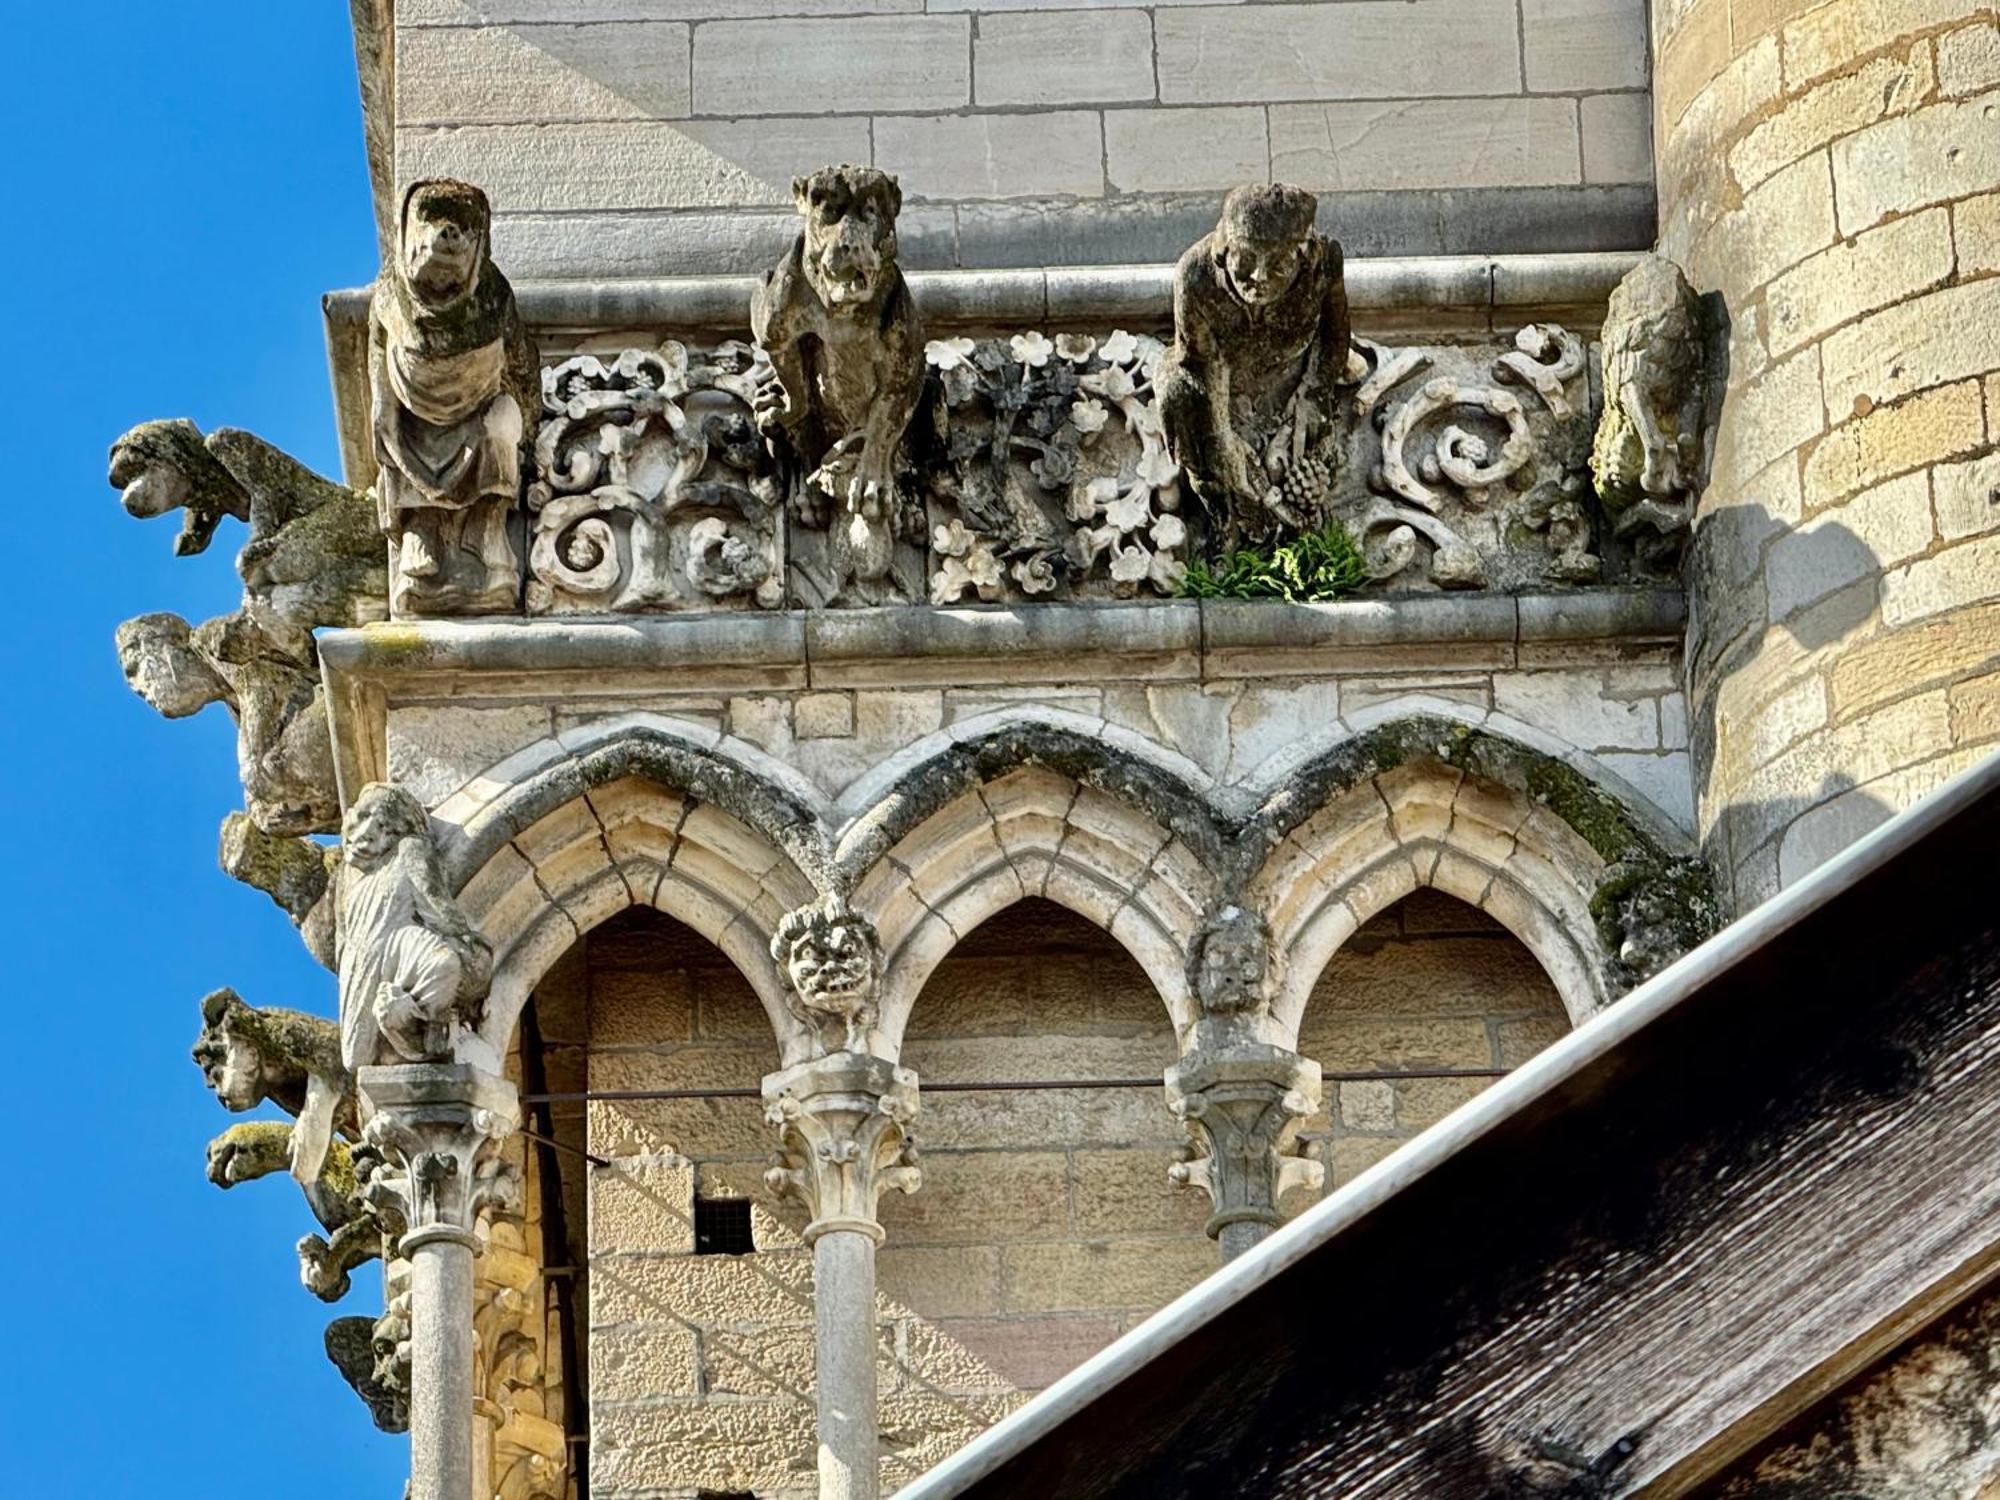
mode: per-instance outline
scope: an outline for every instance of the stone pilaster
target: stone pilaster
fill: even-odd
[[[1191,1158],[1169,1169],[1175,1181],[1207,1190],[1215,1209],[1206,1227],[1226,1262],[1254,1245],[1283,1223],[1279,1200],[1294,1187],[1318,1188],[1324,1172],[1320,1164],[1295,1154],[1298,1127],[1318,1106],[1321,1084],[1320,1065],[1282,1047],[1249,1040],[1223,1040],[1198,1046],[1165,1073],[1168,1106],[1189,1132]]]
[[[914,1191],[921,1181],[909,1128],[918,1109],[917,1075],[882,1058],[855,1052],[838,1052],[766,1077],[763,1088],[768,1117],[779,1133],[779,1150],[766,1179],[774,1189],[803,1203],[812,1215],[803,1235],[814,1256],[820,1500],[874,1500],[880,1492],[874,1320],[875,1290],[874,1249],[884,1235],[875,1213],[883,1190]]]
[[[410,1264],[411,1344],[411,1500],[472,1500],[476,1492],[474,1428],[474,1260],[481,1247],[476,1226],[482,1211],[510,1203],[517,1183],[498,1149],[519,1122],[515,1090],[505,1080],[462,1063],[418,1063],[360,1068],[357,1079],[365,1119],[364,1140],[377,1156],[363,1193],[396,1235],[400,1253]]]

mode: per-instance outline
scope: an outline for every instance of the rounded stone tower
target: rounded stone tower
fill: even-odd
[[[1719,425],[1689,571],[1688,679],[1697,799],[1704,846],[1746,910],[1993,748],[2000,735],[2000,264],[2000,44],[1995,6],[1964,0],[1658,0],[1653,10],[1661,247],[1723,311],[1727,347]]]

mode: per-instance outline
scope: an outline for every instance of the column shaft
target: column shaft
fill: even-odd
[[[868,1236],[851,1230],[822,1233],[814,1245],[820,1500],[875,1500],[879,1493],[878,1421],[875,1355],[875,1242]]]
[[[474,1251],[464,1239],[440,1236],[429,1239],[411,1253],[412,1379],[410,1423],[411,1451],[411,1500],[474,1500],[473,1441],[473,1320]]]

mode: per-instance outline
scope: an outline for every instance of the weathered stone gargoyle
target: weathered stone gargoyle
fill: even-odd
[[[407,790],[385,783],[371,783],[361,791],[345,818],[337,892],[336,949],[341,1002],[340,1057],[347,1071],[384,1062],[452,1060],[457,1028],[475,1025],[492,979],[492,950],[445,889],[425,809]]]
[[[523,574],[511,526],[521,500],[523,451],[541,400],[538,354],[520,319],[511,287],[490,257],[490,206],[479,188],[446,179],[413,182],[403,195],[397,251],[377,280],[370,310],[370,374],[374,447],[380,468],[375,488],[380,528],[392,541],[391,604],[396,615],[508,613],[519,607]]]
[[[1334,420],[1335,384],[1348,374],[1350,327],[1340,244],[1314,229],[1317,199],[1300,188],[1274,185],[1238,187],[1226,198],[1218,227],[1185,252],[1175,272],[1175,340],[1154,382],[1171,450],[1210,517],[1210,547],[1221,554],[1286,529],[1295,532],[1321,525],[1342,437]]]
[[[1703,476],[1708,408],[1707,332],[1700,301],[1677,264],[1651,253],[1631,268],[1610,296],[1603,332],[1603,407],[1590,460],[1597,491],[1617,535],[1633,538],[1639,564],[1656,574],[1676,574]]]
[[[223,1189],[289,1169],[328,1237],[308,1234],[298,1245],[302,1281],[321,1299],[334,1302],[347,1293],[352,1269],[383,1254],[381,1229],[359,1195],[354,1156],[346,1142],[358,1136],[357,1102],[339,1059],[337,1025],[330,1020],[287,1009],[250,1007],[231,988],[213,991],[202,1003],[203,1025],[192,1056],[220,1101],[231,1112],[245,1113],[268,1099],[296,1118],[296,1126],[277,1121],[252,1121],[229,1128],[210,1143],[207,1155],[208,1178]]]
[[[1710,868],[1698,858],[1670,856],[1656,859],[1634,858],[1612,867],[1593,895],[1590,906],[1609,965],[1611,976],[1621,992],[1649,979],[1720,929],[1723,915]]]
[[[861,603],[889,602],[900,594],[891,574],[897,540],[922,535],[923,515],[904,485],[905,439],[921,400],[925,371],[925,342],[915,303],[897,260],[896,221],[902,198],[896,179],[871,167],[843,166],[822,169],[792,184],[804,227],[783,261],[765,275],[752,300],[753,333],[772,361],[774,386],[760,403],[759,423],[805,475],[795,491],[795,510],[806,527],[828,529],[836,599],[851,590]]]
[[[407,1295],[393,1299],[381,1318],[346,1317],[333,1320],[325,1330],[326,1355],[368,1407],[378,1429],[396,1434],[408,1429],[410,1382],[410,1321]]]
[[[247,522],[250,537],[236,559],[247,602],[300,628],[361,625],[386,616],[387,575],[381,538],[367,496],[320,476],[253,434],[238,429],[220,428],[204,439],[192,422],[180,419],[142,423],[121,436],[111,448],[109,477],[129,513],[145,519],[179,508],[185,512],[174,550],[184,556],[204,552],[224,515]]]
[[[259,828],[275,836],[330,831],[339,819],[331,747],[313,639],[307,629],[273,612],[248,603],[241,609],[192,628],[182,616],[163,612],[143,615],[121,624],[115,636],[127,682],[153,707],[168,718],[187,717],[214,703],[223,703],[238,723],[238,767],[249,815]]]
[[[770,949],[790,994],[793,1012],[816,1035],[820,1051],[868,1052],[868,1036],[876,1017],[876,1000],[881,965],[879,940],[872,924],[850,910],[840,897],[834,896],[788,913],[778,924]]]

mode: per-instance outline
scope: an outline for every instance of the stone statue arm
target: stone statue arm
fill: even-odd
[[[1261,494],[1261,486],[1253,481],[1253,457],[1233,428],[1230,354],[1208,310],[1222,303],[1229,295],[1222,283],[1218,251],[1211,237],[1198,242],[1182,260],[1176,272],[1174,304],[1177,361],[1186,378],[1186,387],[1175,402],[1187,452],[1181,460],[1196,476],[1219,484],[1227,491],[1246,500]]]
[[[804,240],[798,238],[786,260],[767,273],[752,296],[752,334],[769,356],[773,377],[760,394],[754,408],[759,428],[767,434],[780,433],[797,452],[801,434],[811,418],[811,402],[802,341],[795,326],[794,303],[801,293],[803,274],[799,264]]]
[[[923,353],[923,337],[912,296],[906,284],[900,281],[883,326],[884,359],[881,386],[870,406],[864,427],[860,473],[862,492],[857,498],[865,502],[878,498],[886,504],[893,493],[896,456],[921,398],[926,369]]]
[[[380,318],[371,312],[370,324],[369,367],[373,448],[378,465],[408,477],[420,471],[404,450],[401,426],[401,409],[394,397],[388,377],[389,348],[386,330]],[[380,517],[386,529],[393,518],[385,514]]]

